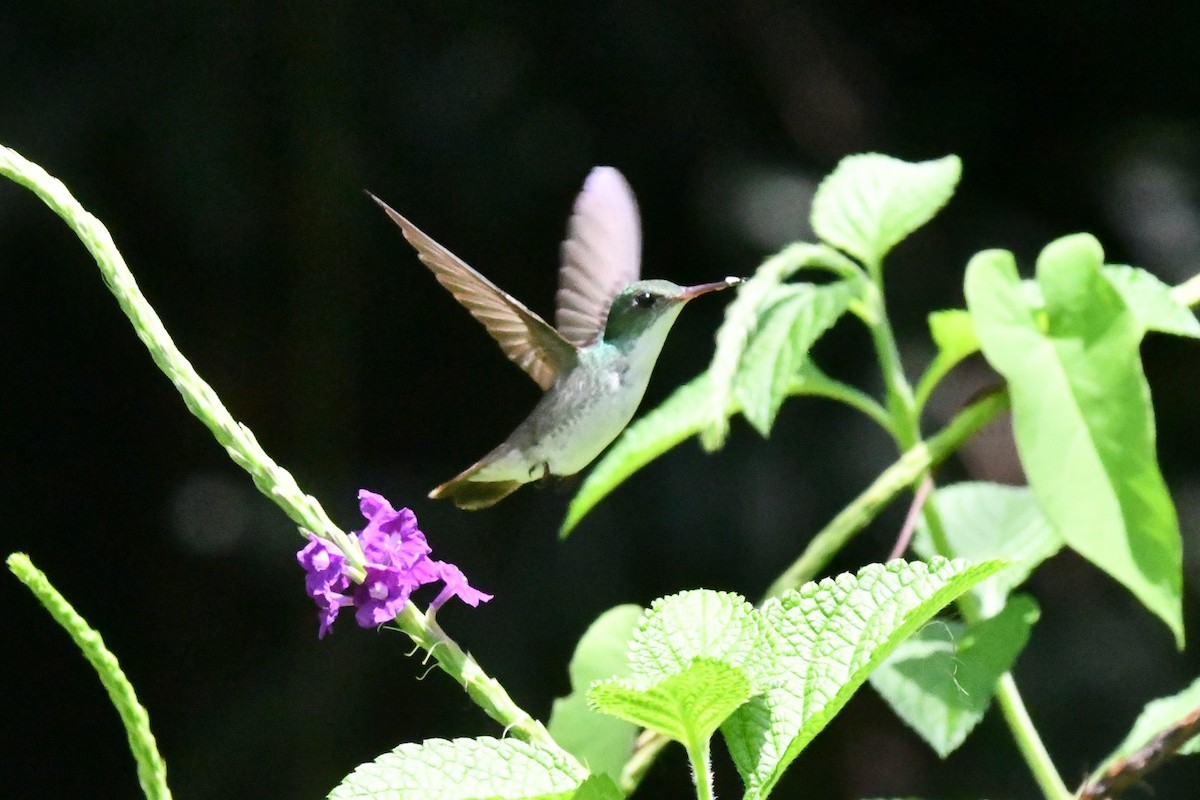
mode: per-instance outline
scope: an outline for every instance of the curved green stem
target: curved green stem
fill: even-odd
[[[60,626],[64,629],[96,672],[120,718],[136,763],[139,783],[147,800],[170,800],[171,794],[166,781],[166,766],[157,748],[146,709],[139,702],[133,687],[124,674],[115,656],[106,647],[101,637],[75,610],[23,553],[13,553],[6,558],[9,569],[36,597]]]
[[[887,396],[887,407],[892,419],[892,428],[901,450],[907,450],[922,440],[913,391],[905,374],[885,303],[881,271],[878,266],[868,265],[868,272],[871,277],[869,296],[867,300],[871,308],[871,313],[867,321],[881,369]]]
[[[995,696],[1005,719],[1022,754],[1046,800],[1071,800],[1074,796],[1067,788],[1057,771],[1025,707],[1011,673],[1005,672],[996,685]]]
[[[221,402],[215,391],[200,376],[175,345],[158,315],[142,293],[106,227],[74,198],[65,185],[11,149],[0,145],[0,173],[32,191],[71,228],[96,261],[104,281],[157,366],[173,383],[189,409],[210,431],[236,464],[248,472],[261,492],[274,502],[298,525],[336,544],[346,556],[349,563],[361,573],[362,565],[361,551],[356,541],[335,525],[315,498],[302,492],[292,475],[269,457],[247,427],[237,422]]]

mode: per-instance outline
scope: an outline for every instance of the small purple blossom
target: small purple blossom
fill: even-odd
[[[446,562],[434,562],[437,567],[439,577],[444,583],[444,587],[437,597],[430,604],[430,610],[435,611],[453,596],[457,596],[460,600],[473,607],[477,607],[480,602],[486,602],[492,599],[493,595],[487,594],[468,585],[466,577],[457,566]]]
[[[431,550],[413,512],[407,508],[397,510],[382,496],[364,489],[359,492],[360,510],[368,523],[357,535],[364,554],[366,578],[355,587],[347,574],[344,554],[334,545],[314,537],[296,556],[306,573],[306,592],[318,606],[320,622],[319,638],[328,632],[342,607],[354,605],[356,622],[363,627],[375,627],[394,619],[407,603],[412,593],[422,585],[442,581],[445,586],[430,605],[430,612],[436,611],[454,595],[473,607],[493,597],[470,586],[461,570],[453,564],[429,559]]]

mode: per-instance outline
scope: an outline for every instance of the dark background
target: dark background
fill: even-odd
[[[817,400],[792,400],[766,443],[739,420],[727,448],[708,457],[691,441],[635,476],[561,544],[555,537],[569,495],[526,488],[492,510],[465,514],[424,494],[499,442],[536,402],[537,390],[437,285],[362,189],[374,191],[534,309],[550,314],[558,244],[573,197],[591,165],[614,164],[632,181],[644,214],[645,274],[688,283],[747,273],[781,245],[804,236],[811,187],[845,155],[871,149],[914,160],[958,153],[965,177],[950,207],[888,261],[889,295],[912,376],[930,357],[923,315],[961,303],[961,269],[975,250],[1006,246],[1027,266],[1046,241],[1077,229],[1095,232],[1113,261],[1137,263],[1176,283],[1198,268],[1200,154],[1200,8],[1191,3],[955,4],[618,3],[17,3],[0,5],[0,139],[55,174],[103,221],[179,345],[233,411],[343,526],[358,527],[355,491],[365,485],[415,509],[439,557],[454,561],[497,599],[478,610],[449,606],[439,619],[536,716],[566,689],[565,666],[577,637],[604,608],[702,585],[757,596],[827,520],[895,456],[888,441],[851,413]],[[26,190],[0,185],[0,374],[4,378],[0,550],[25,550],[106,639],[147,705],[177,798],[320,798],[350,769],[405,740],[500,733],[443,674],[426,670],[401,636],[359,630],[347,619],[322,642],[293,557],[302,539],[229,461],[153,366],[72,233]],[[1146,700],[1181,689],[1196,673],[1196,655],[1175,653],[1168,632],[1109,579],[1074,556],[1058,556],[1031,583],[1045,611],[1016,675],[1064,778],[1072,785],[1118,742]],[[0,782],[19,797],[136,797],[136,777],[117,719],[89,666],[13,579],[0,580],[5,694]],[[779,797],[1034,798],[1036,791],[994,709],[962,750],[942,764],[866,688],[793,766]],[[1145,346],[1167,477],[1180,507],[1186,546],[1189,632],[1196,638],[1200,456],[1194,407],[1195,345],[1156,337]],[[726,296],[690,305],[669,341],[647,397],[652,404],[705,366]],[[819,349],[819,363],[836,376],[876,390],[865,335],[847,324]],[[885,558],[903,509],[891,509],[832,569]],[[690,791],[681,753],[672,749],[654,769],[643,796],[686,797]],[[1180,761],[1153,777],[1159,798],[1194,797],[1200,770]],[[930,431],[989,376],[976,364],[933,403]],[[976,474],[1006,472],[1003,442],[974,456]],[[733,767],[718,754],[721,796],[738,796]]]

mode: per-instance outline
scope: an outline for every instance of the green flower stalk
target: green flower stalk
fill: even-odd
[[[136,762],[139,782],[147,800],[172,800],[166,780],[166,765],[157,749],[155,738],[150,730],[148,713],[138,700],[132,685],[125,676],[116,658],[106,647],[99,633],[90,627],[86,622],[23,553],[13,553],[7,559],[8,568],[37,598],[61,627],[67,632],[98,675],[120,717]]]

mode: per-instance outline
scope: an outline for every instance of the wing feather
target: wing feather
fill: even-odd
[[[558,376],[569,370],[577,361],[576,347],[546,323],[543,319],[427,235],[377,197],[367,193],[400,228],[406,240],[415,248],[420,259],[433,273],[439,282],[481,323],[500,346],[507,357],[523,369],[544,391],[551,387]]]
[[[576,346],[583,347],[595,341],[602,331],[611,302],[618,292],[638,279],[640,274],[641,236],[638,209],[631,188],[619,171],[611,167],[596,167],[591,171],[575,203],[573,214],[569,222],[567,239],[563,242],[556,305],[555,327],[565,339]]]

